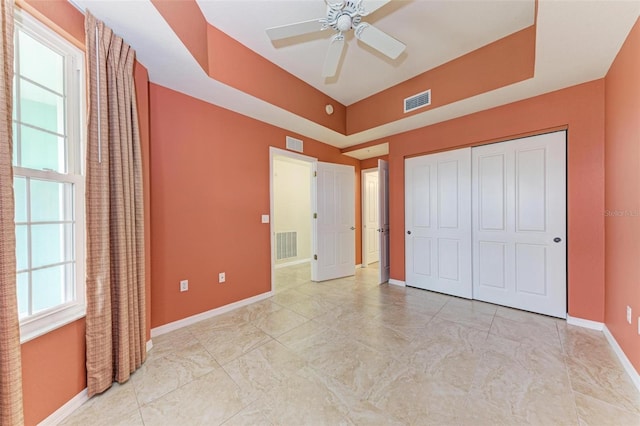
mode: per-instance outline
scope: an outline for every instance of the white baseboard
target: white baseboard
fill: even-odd
[[[179,320],[151,329],[151,338],[156,337],[161,335],[196,323],[200,321],[220,315],[241,307],[267,299],[273,295],[273,290],[265,293],[245,299],[195,315]]]
[[[393,279],[389,279],[388,282],[391,285],[399,286],[404,287],[406,287],[406,283],[403,281]]]
[[[567,314],[567,324],[581,327],[599,331],[602,331],[610,346],[611,346],[626,372],[637,389],[640,391],[640,374],[636,370],[614,337],[604,323],[595,321],[572,317]]]
[[[149,339],[146,343],[146,350],[147,354],[153,347],[153,344],[151,339]]]
[[[605,324],[603,332],[607,340],[619,359],[634,385],[640,392],[640,374],[636,370],[614,337],[609,330]]]
[[[578,318],[567,315],[566,322],[567,320],[567,324],[581,327],[599,331],[603,331],[605,325],[601,322]]]
[[[89,400],[87,388],[85,388],[78,394],[53,413],[46,418],[37,425],[40,426],[52,426],[56,425],[60,423],[86,402]]]
[[[275,269],[276,269],[293,266],[306,263],[308,263],[312,260],[309,258],[305,259],[302,259],[284,263],[275,264]]]

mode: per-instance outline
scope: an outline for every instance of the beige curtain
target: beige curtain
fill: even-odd
[[[89,396],[102,392],[110,387],[114,380],[122,384],[146,359],[145,325],[144,250],[142,164],[137,109],[133,73],[135,52],[100,21],[87,12],[85,24],[87,49],[89,100],[86,183],[87,235],[87,314],[86,319],[87,383]]]
[[[0,0],[0,23],[2,27],[0,42],[1,56],[0,89],[0,425],[20,425],[24,423],[22,397],[21,354],[17,305],[14,206],[12,157],[12,111],[13,63],[13,0]]]

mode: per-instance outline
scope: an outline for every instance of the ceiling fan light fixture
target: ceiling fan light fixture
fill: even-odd
[[[338,30],[342,32],[345,32],[352,28],[352,19],[350,15],[346,14],[343,14],[338,17],[336,24]]]

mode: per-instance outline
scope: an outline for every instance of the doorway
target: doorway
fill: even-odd
[[[270,223],[271,257],[271,291],[276,287],[276,269],[285,266],[310,265],[310,278],[305,271],[309,269],[298,268],[298,277],[308,281],[321,281],[355,275],[355,171],[354,166],[320,162],[315,158],[271,147],[270,152],[270,216],[262,220]]]
[[[389,167],[387,161],[379,159],[377,168],[362,170],[361,188],[362,208],[362,268],[373,266],[379,271],[378,276],[380,284],[388,282],[390,277],[389,232]]]
[[[272,291],[282,285],[292,283],[291,275],[295,276],[295,281],[310,281],[311,277],[310,263],[312,258],[313,242],[312,221],[313,199],[313,188],[312,181],[315,159],[310,157],[281,150],[271,150],[271,227],[272,259]],[[278,284],[278,277],[288,277]]]
[[[362,170],[362,258],[362,268],[367,267],[374,263],[379,262],[380,252],[380,247],[378,235],[379,223],[379,207],[378,168]]]

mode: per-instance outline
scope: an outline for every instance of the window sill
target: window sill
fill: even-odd
[[[86,316],[86,306],[83,304],[73,304],[37,318],[26,320],[20,323],[20,330],[21,344],[25,343],[80,319]]]

